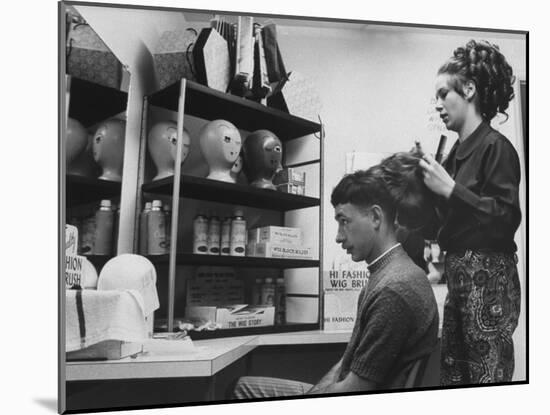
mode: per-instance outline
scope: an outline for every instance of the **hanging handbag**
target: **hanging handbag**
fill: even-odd
[[[155,49],[153,56],[156,77],[160,90],[184,78],[194,81],[196,80],[193,61],[193,47],[196,41],[197,33],[194,29],[189,29],[185,30],[176,30],[163,32]]]
[[[122,64],[110,50],[97,34],[83,19],[79,21],[71,21],[69,24],[66,48],[66,72],[70,75],[88,81],[113,88],[119,89],[122,77]]]
[[[230,80],[231,64],[229,56],[229,51],[227,42],[215,28],[205,28],[200,32],[193,50],[197,81],[211,88],[224,92],[228,90]]]
[[[248,94],[252,87],[252,82],[254,67],[254,49],[253,26],[253,17],[239,16],[237,21],[236,40],[235,67],[234,76],[232,80],[230,89],[232,94],[240,96],[244,96]]]

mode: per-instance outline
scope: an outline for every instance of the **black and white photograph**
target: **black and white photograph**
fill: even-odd
[[[534,41],[530,26],[498,19],[498,2],[493,9],[495,19],[404,18],[343,9],[331,13],[314,7],[255,7],[249,3],[135,2],[56,1],[48,5],[57,20],[55,50],[58,67],[32,82],[46,84],[57,96],[56,131],[48,132],[50,176],[58,183],[44,191],[54,204],[42,218],[54,232],[49,238],[49,295],[54,296],[57,320],[43,358],[51,362],[48,391],[56,384],[57,396],[33,398],[51,413],[210,411],[237,413],[359,410],[420,413],[475,413],[505,406],[503,398],[518,405],[533,383],[533,288],[543,273],[530,264],[533,176],[530,172],[535,145],[530,103],[535,90],[530,65]],[[38,304],[25,328],[41,323]],[[41,108],[32,100],[27,100],[26,114]],[[28,257],[26,265],[38,270],[39,261]],[[456,4],[439,5],[451,13]]]
[[[500,29],[487,30],[227,12],[61,2],[59,8],[61,61],[60,70],[61,163],[64,236],[61,290],[60,411],[74,411],[195,405],[203,403],[526,383],[526,260],[527,68],[528,32]]]

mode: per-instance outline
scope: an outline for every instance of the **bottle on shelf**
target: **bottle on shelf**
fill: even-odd
[[[152,202],[146,202],[144,208],[140,214],[139,243],[139,253],[142,255],[148,255],[148,216],[151,211],[152,206]]]
[[[195,218],[193,224],[193,254],[208,254],[208,219],[204,213],[199,212]]]
[[[251,305],[260,305],[261,303],[261,291],[263,283],[263,279],[260,277],[256,277],[254,283],[252,287],[250,302]]]
[[[166,232],[164,212],[162,210],[162,202],[159,200],[153,200],[152,205],[151,212],[149,212],[147,221],[148,225],[148,235],[147,239],[148,243],[148,255],[161,255],[166,253]]]
[[[245,256],[246,250],[246,242],[247,236],[246,221],[243,214],[242,210],[236,210],[233,218],[231,222],[230,241],[230,255],[237,256]]]
[[[207,238],[208,254],[215,255],[220,255],[220,234],[221,230],[220,225],[220,220],[218,216],[214,213],[210,217],[208,221],[208,234]]]
[[[272,277],[267,277],[262,285],[261,290],[261,305],[268,306],[275,306],[275,285]]]
[[[275,325],[281,325],[285,324],[286,319],[285,318],[285,285],[283,276],[276,279],[275,290]]]
[[[228,216],[224,218],[221,224],[220,250],[220,254],[226,256],[230,255],[231,228],[231,224],[232,218]]]
[[[172,214],[171,207],[170,203],[165,203],[163,206],[163,210],[165,218],[165,249],[166,253],[170,253],[171,235],[171,224]]]
[[[114,213],[110,200],[101,200],[99,209],[96,211],[95,218],[95,229],[93,241],[93,248],[92,253],[96,255],[111,255],[113,251],[113,235]]]
[[[114,214],[113,235],[113,249],[112,247],[113,254],[116,250],[119,235],[120,215],[120,204],[116,205],[117,204],[113,204],[112,209]]]

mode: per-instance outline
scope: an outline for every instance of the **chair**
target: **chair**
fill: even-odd
[[[438,386],[439,370],[440,341],[438,340],[431,353],[415,361],[407,377],[403,389],[433,386]]]

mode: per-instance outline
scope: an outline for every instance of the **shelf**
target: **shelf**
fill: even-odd
[[[260,189],[247,185],[231,183],[213,180],[192,176],[182,175],[181,179],[180,196],[189,198],[209,201],[268,209],[280,211],[286,211],[316,206],[320,206],[320,199],[305,196],[301,196],[267,189]],[[173,183],[173,177],[169,177],[142,185],[142,191],[145,192],[159,194],[167,196],[172,196]]]
[[[291,115],[276,109],[270,108],[247,99],[218,91],[192,81],[187,80],[185,98],[185,113],[190,115],[209,120],[222,119],[230,121],[240,129],[251,131],[262,129],[267,129],[276,134],[282,142],[321,131],[321,125],[317,123]],[[149,104],[177,112],[180,89],[180,82],[177,82],[149,96]]]
[[[74,175],[66,175],[66,207],[97,201],[104,199],[116,198],[120,197],[121,188],[121,184],[122,183]]]
[[[184,253],[179,253],[176,257],[176,263],[180,265],[194,265],[217,266],[228,266],[252,268],[276,268],[280,269],[301,268],[317,268],[320,264],[319,260],[291,259],[251,257],[207,255]],[[156,264],[169,263],[169,255],[157,255],[155,256],[146,256],[150,261]]]
[[[295,332],[313,330],[318,330],[320,324],[314,323],[309,324],[288,324],[277,326],[268,326],[252,328],[230,329],[222,329],[210,331],[189,331],[188,333],[192,340],[201,340],[221,338],[240,336],[247,336]]]
[[[115,89],[79,79],[80,78],[71,77],[69,109],[69,117],[76,119],[82,123],[86,128],[94,124],[126,111],[128,99],[128,93]]]

